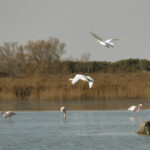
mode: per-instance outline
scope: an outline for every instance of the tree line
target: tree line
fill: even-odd
[[[65,53],[65,48],[66,44],[62,42],[61,42],[56,38],[50,38],[47,40],[29,41],[24,45],[20,45],[19,46],[17,42],[6,42],[2,45],[0,47],[0,76],[2,77],[6,76],[21,77],[30,76],[35,74],[40,75],[58,74],[61,73],[84,73],[107,72],[116,72],[120,71],[129,72],[146,71],[150,71],[150,62],[149,60],[141,59],[132,59],[122,60],[114,62],[100,61],[89,61],[83,57],[82,59],[77,61],[69,60],[63,60],[62,57]]]

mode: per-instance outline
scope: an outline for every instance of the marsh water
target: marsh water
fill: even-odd
[[[150,120],[150,110],[141,110],[133,119],[129,112],[124,110],[122,111],[116,110],[118,111],[71,111],[67,110],[67,119],[66,123],[62,123],[62,114],[58,111],[27,111],[25,112],[21,111],[17,111],[15,116],[10,119],[6,119],[0,118],[0,150],[56,150],[101,150],[132,150],[145,150],[149,149],[150,145],[150,136],[141,136],[136,133],[140,124],[144,121]]]

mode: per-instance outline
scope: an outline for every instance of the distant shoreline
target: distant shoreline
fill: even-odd
[[[90,100],[80,101],[76,100],[72,101],[34,101],[0,101],[0,108],[1,112],[3,110],[24,111],[59,111],[61,106],[66,106],[68,111],[85,110],[83,111],[90,110],[96,111],[99,110],[121,110],[127,110],[130,106],[134,105],[138,106],[137,105],[141,103],[143,104],[143,110],[149,110],[150,108],[150,100],[132,99],[125,99],[123,100]]]
[[[94,79],[94,83],[92,88],[90,90],[87,82],[80,81],[74,85],[72,85],[68,78],[73,78],[75,74],[68,74],[70,73],[62,74],[58,74],[46,76],[32,76],[24,78],[14,77],[6,77],[0,78],[0,110],[18,110],[22,111],[26,110],[39,111],[55,110],[59,110],[62,105],[64,105],[70,110],[126,110],[132,105],[137,105],[142,102],[143,106],[143,109],[150,109],[150,77],[149,73],[145,72],[129,73],[122,72],[108,73],[93,73],[85,74],[90,76]]]

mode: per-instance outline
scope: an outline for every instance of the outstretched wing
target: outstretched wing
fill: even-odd
[[[101,41],[103,41],[103,39],[94,33],[92,32],[90,32],[91,35],[97,39]]]
[[[90,81],[89,84],[89,88],[92,88],[93,82]]]
[[[92,77],[88,76],[86,76],[87,79],[89,83],[89,88],[93,88],[92,87],[94,80]]]
[[[87,81],[94,82],[94,79],[92,77],[88,76],[85,77],[89,80]]]
[[[119,40],[121,39],[109,39],[104,42],[108,43],[112,41]]]
[[[74,84],[80,80],[80,79],[84,77],[84,75],[77,74],[73,79],[72,82],[72,84]]]

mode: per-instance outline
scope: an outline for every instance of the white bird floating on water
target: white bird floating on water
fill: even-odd
[[[63,122],[66,122],[66,111],[67,111],[66,107],[62,106],[60,109],[60,110],[63,115]]]
[[[142,104],[137,105],[139,106],[132,106],[127,109],[132,112],[132,116],[134,117],[134,113],[137,112],[139,112],[142,107]]]
[[[94,80],[94,79],[89,76],[82,75],[80,74],[76,74],[74,78],[72,78],[68,79],[72,81],[72,84],[74,84],[80,80],[85,81],[87,81],[89,84],[89,88],[93,88],[92,87]]]
[[[95,33],[91,32],[90,33],[91,35],[97,39],[96,44],[100,44],[107,47],[107,48],[114,47],[114,43],[111,41],[116,40],[121,40],[119,39],[114,39],[116,38],[112,39],[109,39],[104,41],[101,37],[97,36]]]
[[[4,111],[6,112],[1,112],[3,118],[10,118],[14,115],[16,115],[14,112],[10,111]]]

